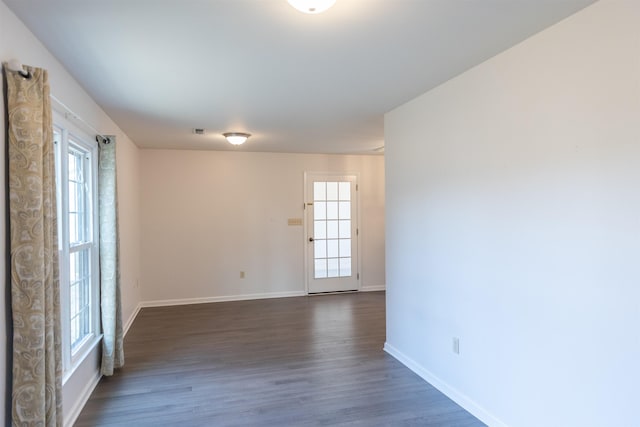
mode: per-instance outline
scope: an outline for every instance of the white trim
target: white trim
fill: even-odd
[[[303,291],[290,291],[288,292],[265,293],[259,294],[252,294],[234,295],[226,296],[208,297],[192,298],[178,299],[162,300],[144,301],[140,303],[140,308],[151,307],[156,307],[182,305],[223,302],[235,301],[252,300],[278,298],[299,297],[308,295]]]
[[[508,425],[497,418],[469,397],[455,388],[439,378],[428,370],[412,359],[405,355],[387,342],[385,342],[383,350],[389,354],[430,384],[477,418],[484,423],[491,427],[508,427]]]
[[[142,307],[142,303],[138,303],[138,304],[131,315],[127,321],[124,325],[123,330],[123,337],[126,336],[130,328],[137,317]]]
[[[100,381],[102,377],[98,368],[97,375],[94,376],[90,382],[88,382],[76,400],[74,406],[69,410],[63,410],[64,416],[63,425],[66,427],[72,427],[77,420],[82,410]]]
[[[62,385],[64,386],[68,379],[72,377],[77,369],[83,364],[85,360],[95,349],[102,341],[103,335],[99,334],[100,335],[94,335],[84,343],[80,350],[74,357],[73,362],[65,372],[63,369]]]
[[[99,326],[99,269],[98,248],[99,238],[97,193],[98,145],[89,134],[68,120],[67,116],[54,108],[53,115],[53,130],[60,133],[60,141],[55,143],[56,161],[56,194],[59,200],[57,211],[58,215],[59,253],[61,321],[62,329],[62,355],[63,373],[67,379],[71,376],[77,367],[93,349],[101,337]],[[69,263],[70,254],[88,249],[90,253],[91,285],[91,333],[93,337],[87,337],[73,352],[71,346],[70,328]],[[71,149],[83,155],[83,161],[87,169],[91,174],[85,180],[85,184],[90,184],[85,189],[90,222],[84,227],[89,229],[92,235],[90,241],[72,246],[69,241],[68,207],[66,203],[69,197],[68,190],[68,153]]]
[[[385,291],[386,289],[386,285],[384,284],[380,285],[378,285],[362,286],[360,290],[360,291],[365,292]]]

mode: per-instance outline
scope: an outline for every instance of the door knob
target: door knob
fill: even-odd
[[[313,242],[314,240],[314,238],[313,237],[309,237],[309,242]]]

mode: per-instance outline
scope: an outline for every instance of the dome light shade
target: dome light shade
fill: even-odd
[[[236,132],[225,132],[227,133],[223,133],[223,135],[227,140],[227,141],[233,145],[240,145],[244,143],[251,136],[252,135],[248,133]]]
[[[313,14],[317,14],[325,11],[334,5],[337,0],[288,0],[289,4],[296,9],[304,13]]]

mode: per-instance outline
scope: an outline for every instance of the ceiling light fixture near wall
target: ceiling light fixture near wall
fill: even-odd
[[[233,145],[240,145],[244,143],[251,135],[252,134],[240,132],[225,132],[227,133],[223,133],[223,135],[227,140],[227,141]]]
[[[289,4],[296,9],[304,13],[312,14],[316,14],[321,13],[327,10],[335,4],[336,0],[288,0]]]

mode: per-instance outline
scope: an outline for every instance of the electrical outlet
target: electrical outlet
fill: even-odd
[[[244,271],[240,271],[240,278],[243,279],[245,278],[245,273]]]
[[[453,337],[452,342],[452,349],[455,354],[459,354],[460,353],[459,338],[457,337]]]

